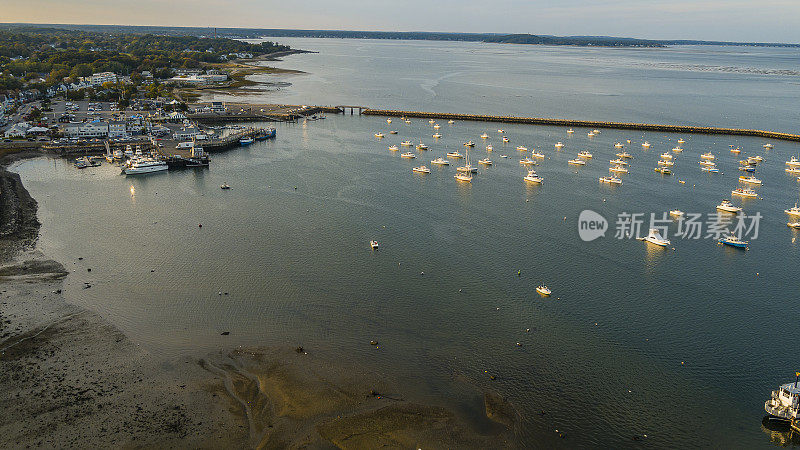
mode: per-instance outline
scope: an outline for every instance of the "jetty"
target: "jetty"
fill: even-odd
[[[603,128],[610,129],[651,131],[680,133],[707,134],[760,137],[779,140],[800,142],[800,135],[780,132],[750,129],[676,125],[597,121],[561,119],[509,116],[444,113],[375,109],[365,109],[360,113],[364,115],[449,120],[474,121],[508,123],[573,127]]]

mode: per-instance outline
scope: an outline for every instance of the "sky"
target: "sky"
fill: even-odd
[[[251,0],[1,0],[0,22],[149,25],[180,26],[403,31],[483,32],[561,35],[599,35],[656,39],[689,39],[800,43],[800,0],[536,0],[305,0],[299,1]]]

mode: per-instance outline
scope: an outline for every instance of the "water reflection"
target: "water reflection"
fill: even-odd
[[[793,447],[800,446],[800,433],[791,429],[790,425],[786,422],[773,420],[768,416],[766,416],[762,419],[761,430],[769,437],[769,441],[779,447]]]

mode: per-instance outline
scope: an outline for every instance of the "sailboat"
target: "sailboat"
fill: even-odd
[[[467,146],[465,151],[466,155],[466,166],[457,168],[457,174],[453,176],[457,181],[464,182],[472,182],[472,175],[471,166],[469,160],[469,146]],[[462,171],[461,169],[468,169]]]

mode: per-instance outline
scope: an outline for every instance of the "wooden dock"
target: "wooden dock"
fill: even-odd
[[[526,117],[464,114],[390,110],[366,109],[361,112],[365,115],[450,120],[474,121],[527,124],[540,125],[634,130],[683,133],[762,137],[771,139],[800,142],[800,135],[762,130],[713,127],[635,123],[557,119]]]

